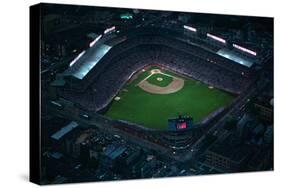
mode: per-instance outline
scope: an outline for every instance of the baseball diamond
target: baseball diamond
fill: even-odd
[[[140,82],[137,85],[145,91],[148,92],[158,94],[167,94],[174,93],[178,91],[183,88],[184,84],[184,80],[180,78],[170,75],[163,73],[159,70],[158,69],[154,69],[150,71],[151,73],[150,75]]]
[[[190,115],[194,118],[195,122],[199,122],[206,116],[221,107],[227,106],[235,97],[228,93],[215,88],[211,90],[208,85],[188,77],[184,77],[166,69],[159,67],[152,66],[146,68],[145,71],[140,71],[136,73],[137,77],[133,76],[124,86],[122,91],[121,89],[117,95],[123,99],[121,100],[114,100],[111,104],[105,115],[115,119],[120,119],[135,123],[137,123],[149,128],[163,130],[167,129],[167,119],[170,117],[174,117],[181,113],[185,113]],[[162,87],[156,82],[162,82],[164,81],[168,82]],[[157,78],[162,78],[162,81],[157,80]]]

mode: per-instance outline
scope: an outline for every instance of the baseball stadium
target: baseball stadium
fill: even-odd
[[[63,72],[64,85],[59,91],[60,95],[64,98],[74,102],[84,110],[97,113],[114,120],[118,120],[152,130],[168,130],[168,119],[177,117],[182,115],[192,117],[194,126],[204,124],[228,108],[238,95],[244,92],[254,80],[253,71],[248,66],[252,65],[250,61],[241,62],[247,65],[237,63],[218,54],[220,47],[199,41],[192,41],[184,39],[183,33],[165,28],[150,28],[132,29],[125,32],[113,32],[117,29],[113,26],[111,34],[96,35],[94,40],[89,44],[89,48],[81,52],[69,65],[68,69]],[[60,82],[56,80],[54,85]]]
[[[268,160],[270,164],[265,169],[274,169],[270,166],[273,129],[273,27],[273,19],[243,16],[219,15],[166,11],[101,7],[45,5],[42,9],[42,22],[40,46],[40,81],[42,136],[42,156],[45,166],[55,168],[43,169],[52,182],[58,167],[62,166],[58,175],[63,175],[71,181],[105,180],[164,177],[183,175],[193,175],[254,170]],[[255,164],[256,159],[262,162]]]

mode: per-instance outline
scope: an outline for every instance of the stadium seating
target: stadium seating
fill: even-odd
[[[61,95],[74,101],[79,105],[87,110],[96,111],[102,110],[109,105],[113,98],[133,74],[144,67],[152,64],[162,66],[180,74],[196,79],[210,85],[235,94],[239,94],[247,89],[250,84],[254,79],[248,69],[232,62],[213,53],[207,51],[197,46],[192,45],[182,41],[167,37],[151,35],[145,35],[141,37],[133,37],[113,47],[96,66],[82,81],[77,84],[78,89],[72,90],[75,84],[70,87],[65,87],[60,90]]]

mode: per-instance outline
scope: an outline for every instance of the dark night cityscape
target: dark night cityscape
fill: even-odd
[[[273,18],[192,13],[149,10],[49,4],[40,4],[41,15],[40,48],[41,115],[40,184],[51,184],[98,181],[169,177],[260,171],[273,171]]]

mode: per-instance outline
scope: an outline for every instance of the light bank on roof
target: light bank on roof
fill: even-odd
[[[102,40],[103,36],[104,36],[114,31],[115,31],[115,26],[105,29],[104,33],[99,35],[95,34],[96,33],[91,33],[90,36],[94,40],[89,44],[89,48],[83,51],[75,58],[70,62],[69,67],[64,73],[64,75],[70,75],[78,79],[82,80],[97,64],[108,52],[112,47],[112,46],[103,43],[104,41]]]
[[[103,37],[112,32],[115,31],[115,26],[105,29],[103,34],[98,35],[94,33],[91,33],[91,37],[94,40],[89,44],[89,48],[83,51],[75,58],[70,62],[69,67],[64,73],[65,76],[69,76],[69,75],[81,80],[93,69],[104,56],[108,53],[112,46],[107,44],[104,44]],[[249,59],[245,59],[245,58],[225,48],[220,50],[221,51],[216,52],[217,54],[247,67],[251,67],[254,62]],[[221,43],[226,45],[227,41],[219,36],[214,35],[210,33],[206,33],[206,37],[210,39]],[[258,54],[253,51],[233,43],[233,47],[242,52],[247,53],[254,57]],[[186,25],[184,25],[183,28],[188,31],[196,33],[197,32],[197,28]]]

